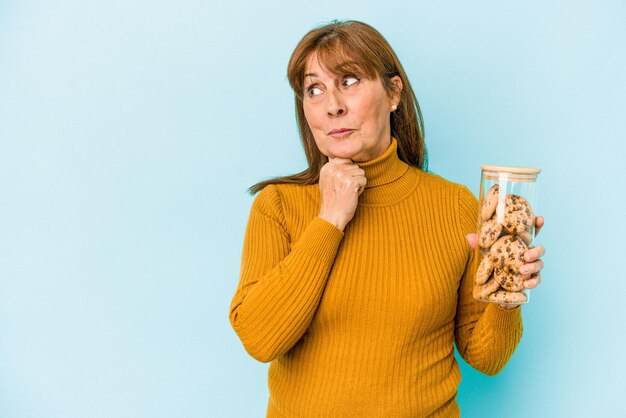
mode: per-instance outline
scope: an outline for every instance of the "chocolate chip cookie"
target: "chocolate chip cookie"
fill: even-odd
[[[488,253],[487,255],[483,257],[479,266],[476,274],[475,279],[477,285],[482,285],[486,283],[490,277],[493,271],[494,263]]]
[[[494,293],[499,289],[500,285],[494,278],[490,278],[485,284],[481,285],[475,285],[473,289],[473,298],[480,300],[485,300],[489,295]]]
[[[487,248],[494,244],[499,237],[503,229],[503,225],[497,222],[495,215],[482,224],[478,239],[480,247]]]
[[[520,196],[512,194],[506,196],[504,209],[504,213],[502,222],[505,232],[509,234],[520,234],[531,228],[534,223],[534,215],[531,207],[528,201],[524,198]]]
[[[486,221],[491,218],[496,209],[498,201],[499,193],[499,184],[494,184],[489,190],[485,196],[483,200],[481,211],[482,220]]]
[[[524,289],[524,280],[528,279],[530,275],[524,275],[520,273],[519,268],[525,264],[523,257],[524,253],[528,248],[524,242],[518,237],[513,235],[505,235],[497,240],[490,249],[490,257],[494,265],[494,278],[505,290],[514,291],[519,291]]]
[[[524,293],[518,292],[511,292],[503,290],[498,290],[493,293],[487,296],[487,300],[491,302],[506,304],[521,304],[527,302],[527,297]]]

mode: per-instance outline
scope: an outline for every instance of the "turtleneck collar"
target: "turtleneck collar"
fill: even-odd
[[[418,170],[409,170],[409,165],[400,159],[397,152],[398,144],[396,139],[392,136],[390,145],[384,153],[372,160],[364,162],[355,162],[358,166],[364,170],[367,181],[366,187],[360,198],[359,204],[370,205],[385,205],[393,203],[406,197],[417,185],[419,178]]]
[[[397,152],[398,143],[396,139],[392,136],[390,145],[384,153],[372,160],[364,162],[355,162],[359,167],[365,171],[365,176],[367,180],[366,188],[370,188],[379,186],[393,182],[402,176],[408,168],[408,165],[399,158]]]

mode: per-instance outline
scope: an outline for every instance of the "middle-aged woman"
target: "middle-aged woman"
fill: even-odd
[[[261,182],[250,189],[259,192],[253,203],[244,240],[240,282],[230,308],[230,320],[248,353],[261,362],[271,362],[268,375],[270,397],[266,417],[304,418],[313,417],[459,417],[456,395],[461,376],[453,351],[455,342],[461,355],[472,367],[490,375],[498,373],[511,357],[522,335],[521,307],[481,303],[471,296],[478,259],[473,250],[478,214],[478,201],[467,188],[427,172],[421,113],[410,83],[396,55],[381,34],[365,23],[351,21],[330,23],[307,33],[294,50],[288,65],[288,77],[295,94],[297,120],[309,167],[299,174]],[[542,245],[526,251],[527,289],[540,284]],[[541,228],[544,220],[539,216],[535,228]]]

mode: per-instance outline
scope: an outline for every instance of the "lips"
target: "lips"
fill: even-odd
[[[338,137],[343,137],[348,135],[354,131],[354,129],[346,128],[338,128],[340,129],[335,129],[329,132],[328,134],[329,136]]]

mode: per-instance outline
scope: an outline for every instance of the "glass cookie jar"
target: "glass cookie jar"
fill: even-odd
[[[482,165],[482,169],[479,202],[478,231],[478,243],[476,249],[476,257],[480,261],[476,274],[473,295],[475,299],[491,303],[517,305],[528,303],[530,291],[524,287],[524,282],[531,276],[521,274],[519,268],[525,263],[523,257],[525,250],[532,247],[535,234],[535,223],[537,196],[536,191],[536,181],[541,169],[533,168]]]

